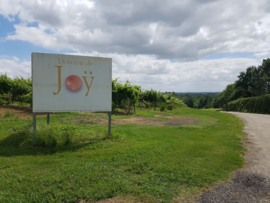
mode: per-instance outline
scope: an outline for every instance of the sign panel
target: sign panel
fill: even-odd
[[[81,111],[85,112],[90,111],[107,112],[111,112],[112,90],[112,58],[91,57],[85,56],[68,55],[32,53],[32,76],[33,98],[33,112],[77,112]]]

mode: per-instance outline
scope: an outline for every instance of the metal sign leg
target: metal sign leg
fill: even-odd
[[[108,128],[108,135],[111,135],[111,112],[108,113],[109,117]]]
[[[50,113],[47,113],[47,125],[49,125],[50,115]]]
[[[37,114],[33,113],[33,144],[36,144],[36,115]]]

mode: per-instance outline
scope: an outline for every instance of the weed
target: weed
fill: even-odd
[[[5,112],[4,117],[14,117],[16,115],[12,112],[9,111]]]

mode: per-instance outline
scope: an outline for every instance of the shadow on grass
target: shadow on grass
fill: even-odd
[[[124,109],[116,109],[112,111],[112,115],[133,115],[134,113],[132,107],[130,110],[130,113],[125,112]]]
[[[69,144],[64,146],[46,147],[36,146],[35,145],[29,146],[22,146],[23,143],[27,140],[29,140],[29,134],[27,134],[23,131],[19,131],[11,134],[4,139],[0,141],[0,156],[2,157],[23,156],[28,155],[32,156],[41,155],[50,155],[61,152],[71,152],[79,150],[79,149],[87,146],[94,145],[101,142],[103,142],[107,139],[88,139],[87,141],[80,143],[73,144]]]

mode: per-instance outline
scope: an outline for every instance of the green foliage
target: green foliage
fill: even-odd
[[[160,111],[165,111],[166,107],[165,103],[162,103],[160,107]]]
[[[123,106],[127,112],[126,108],[127,102],[129,98],[132,106],[133,105],[135,111],[135,104],[138,100],[139,99],[140,87],[135,85],[132,86],[130,82],[127,80],[125,84],[123,86],[122,84],[117,82],[117,78],[114,80],[112,80],[112,101],[114,105]]]
[[[162,104],[166,102],[166,99],[164,95],[163,94],[152,89],[151,90],[147,90],[143,92],[140,94],[141,98],[144,102],[147,102],[150,103],[154,109],[157,105],[158,106],[164,105]]]
[[[155,91],[152,89],[150,90],[146,90],[143,94],[143,100],[147,101],[148,102],[157,102],[159,100],[159,96],[157,91]]]
[[[22,103],[24,99],[24,95],[33,95],[31,94],[32,90],[32,85],[31,78],[24,79],[23,77],[17,77],[15,78],[14,78],[12,83],[10,91],[12,94],[12,102],[14,102],[16,98],[17,99]]]
[[[14,117],[15,116],[13,112],[7,111],[6,113],[5,111],[4,117]]]
[[[184,101],[184,102],[188,107],[193,108],[194,108],[194,104],[195,102],[193,97],[187,97]]]
[[[259,96],[255,97],[243,98],[236,100],[224,105],[224,110],[229,111],[247,112],[252,113],[261,113],[270,114],[270,94],[266,94],[268,95]]]
[[[168,94],[164,95],[164,96],[166,100],[166,105],[168,110],[172,110],[178,107],[187,107],[187,106],[182,100],[178,100],[177,98],[172,96],[172,94]]]
[[[6,75],[2,75],[4,74],[0,75],[0,94],[6,94],[10,91],[12,84],[12,80],[5,74]]]
[[[268,96],[263,97],[262,95],[270,94],[270,59],[263,60],[263,64],[257,67],[253,66],[247,68],[246,71],[242,72],[238,75],[238,80],[233,84],[228,85],[224,91],[220,95],[219,94],[215,103],[217,107],[222,107],[226,110],[247,112],[260,113],[266,113],[270,111],[267,108],[267,100]],[[261,95],[262,97],[257,97]],[[245,98],[247,99],[240,99]]]
[[[168,94],[164,95],[163,94],[152,89],[141,92],[140,87],[141,86],[131,85],[128,79],[124,85],[118,82],[118,81],[117,77],[116,79],[112,81],[112,100],[113,104],[112,108],[114,109],[117,107],[121,107],[125,108],[126,113],[127,111],[127,107],[126,109],[128,98],[129,98],[132,106],[134,107],[134,113],[135,111],[135,104],[138,102],[142,102],[146,107],[147,109],[150,105],[154,108],[158,107],[164,111],[166,107],[170,106],[169,109],[171,106],[171,109],[177,107],[186,107],[186,105],[181,101],[174,97],[172,97],[172,94]],[[165,107],[163,106],[166,105]]]
[[[238,79],[235,83],[235,97],[236,99],[241,98],[245,98],[255,96],[259,96],[263,95],[268,94],[270,93],[270,60],[269,58],[265,60],[264,59],[262,65],[261,65],[257,67],[253,66],[247,68],[245,72],[241,72],[238,77]]]
[[[223,92],[218,95],[217,96],[216,105],[219,107],[221,107],[226,104],[234,100],[235,98],[236,91],[235,88],[235,84],[231,84],[227,85],[227,86],[225,90],[223,90]]]
[[[202,93],[193,93],[195,94],[190,93],[182,94],[178,94],[173,92],[172,95],[180,100],[184,100],[183,101],[188,107],[195,108],[200,108],[198,109],[207,108],[211,108],[215,107],[216,109],[215,102],[217,93],[210,93],[206,94]]]

